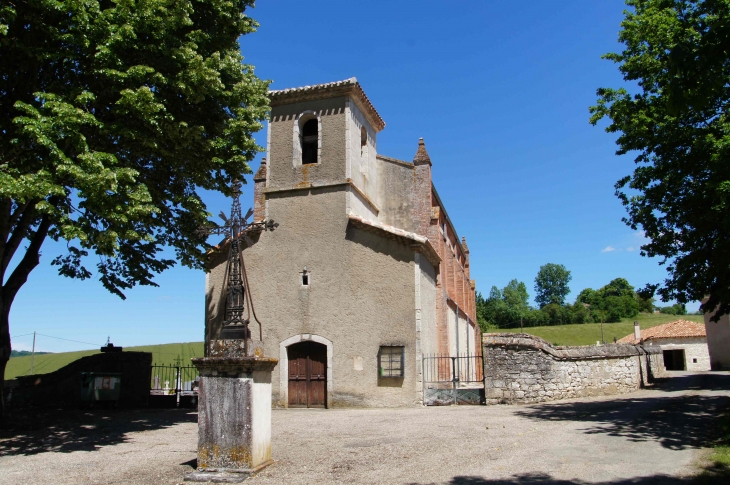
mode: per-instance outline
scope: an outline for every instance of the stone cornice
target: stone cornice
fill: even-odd
[[[380,160],[396,164],[407,168],[414,169],[415,167],[416,166],[412,163],[378,154],[377,153],[376,158]]]
[[[226,374],[235,375],[257,371],[271,371],[278,364],[278,359],[265,357],[203,357],[191,359],[193,364],[195,365],[202,375],[214,372],[219,374],[221,373]]]

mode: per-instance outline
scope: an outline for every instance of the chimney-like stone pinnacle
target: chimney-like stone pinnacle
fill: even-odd
[[[430,166],[432,165],[430,158],[426,150],[425,145],[423,138],[419,138],[419,144],[417,152],[414,158],[413,162],[415,166],[427,164]]]
[[[254,182],[261,181],[265,181],[267,176],[267,173],[266,158],[263,158],[258,169],[253,178]]]

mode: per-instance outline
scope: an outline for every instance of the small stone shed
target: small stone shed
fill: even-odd
[[[710,357],[708,349],[705,326],[701,323],[684,320],[678,320],[642,330],[640,330],[638,338],[634,333],[619,340],[619,343],[640,344],[647,346],[657,345],[661,348],[664,360],[664,365],[667,371],[679,371],[683,370],[696,371],[705,371],[710,370]]]

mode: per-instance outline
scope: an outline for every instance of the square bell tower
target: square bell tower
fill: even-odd
[[[265,189],[266,193],[330,186],[338,184],[348,184],[365,197],[375,199],[377,194],[376,146],[377,134],[386,125],[354,77],[343,81],[274,91],[269,92],[272,107],[268,129]]]

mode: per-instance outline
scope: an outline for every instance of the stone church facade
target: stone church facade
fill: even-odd
[[[262,324],[265,354],[281,359],[272,376],[273,404],[283,407],[390,406],[417,405],[423,401],[422,357],[431,354],[453,355],[479,353],[480,332],[476,323],[475,284],[469,273],[469,250],[464,239],[459,239],[433,183],[431,173],[432,162],[421,139],[412,163],[377,154],[377,135],[386,125],[354,77],[345,81],[270,92],[272,110],[268,127],[267,156],[254,177],[254,220],[274,219],[279,225],[276,231],[250,234],[253,244],[243,251],[256,313]],[[225,280],[226,250],[213,254],[206,282],[206,341],[218,338],[225,312]],[[255,322],[251,327],[254,337],[259,335]]]

